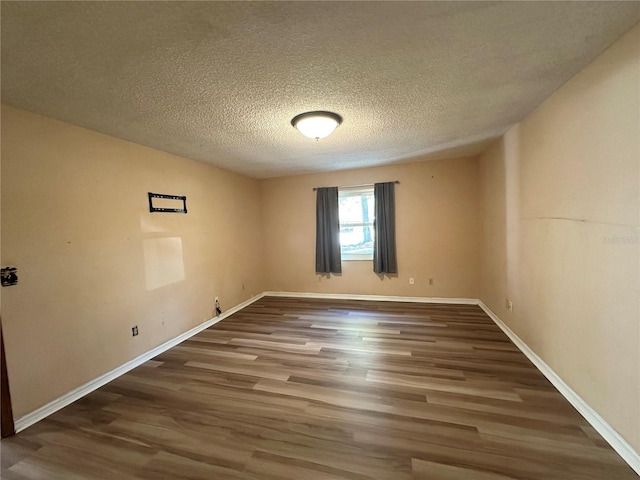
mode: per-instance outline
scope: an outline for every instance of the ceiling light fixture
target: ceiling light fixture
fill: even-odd
[[[338,114],[326,111],[313,111],[300,114],[296,116],[291,120],[291,124],[301,133],[306,137],[317,140],[329,136],[342,122],[342,117]]]

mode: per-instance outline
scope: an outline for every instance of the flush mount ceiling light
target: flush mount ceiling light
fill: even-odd
[[[291,124],[301,133],[306,137],[317,140],[329,136],[342,122],[342,117],[335,113],[324,111],[313,111],[300,114],[296,116],[291,120]]]

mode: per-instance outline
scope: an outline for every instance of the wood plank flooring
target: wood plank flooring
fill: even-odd
[[[266,297],[13,437],[2,441],[1,475],[5,480],[44,479],[282,479],[505,480],[635,479],[639,478],[477,306],[299,299]]]

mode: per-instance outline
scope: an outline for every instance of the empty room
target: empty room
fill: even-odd
[[[640,1],[409,2],[1,1],[1,129],[0,306],[2,359],[0,477],[7,480],[157,479],[338,480],[627,480],[640,476]]]

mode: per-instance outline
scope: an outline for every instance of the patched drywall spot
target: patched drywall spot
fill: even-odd
[[[143,241],[143,247],[145,267],[146,285],[148,291],[150,291],[185,279],[181,237],[169,237],[167,238],[157,238],[147,239]]]

